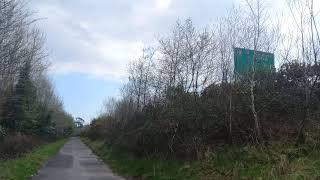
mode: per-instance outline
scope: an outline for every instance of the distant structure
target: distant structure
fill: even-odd
[[[274,70],[275,69],[274,62],[274,55],[275,54],[266,52],[250,50],[251,49],[238,48],[234,48],[234,73],[235,77],[243,76],[247,74],[252,70],[252,66],[255,59],[255,70],[258,71],[265,71],[270,72]]]
[[[79,117],[77,117],[75,121],[75,124],[77,128],[83,128],[84,124],[84,119],[83,119]]]

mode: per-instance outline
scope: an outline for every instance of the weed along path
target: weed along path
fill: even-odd
[[[58,154],[49,160],[43,168],[39,170],[38,174],[33,177],[32,180],[123,180],[123,178],[115,175],[102,161],[98,160],[97,156],[93,154],[91,150],[78,138],[71,138],[61,149]]]

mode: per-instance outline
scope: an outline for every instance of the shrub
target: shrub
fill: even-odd
[[[91,124],[90,128],[84,128],[81,133],[81,136],[85,136],[93,140],[100,139],[98,138],[103,138],[107,136],[108,128],[110,128],[110,121],[111,123],[110,117],[106,117],[102,116],[98,118],[93,120],[91,123]]]
[[[41,141],[37,138],[33,136],[17,133],[15,134],[9,135],[0,142],[0,157],[1,159],[5,159],[13,157],[19,156],[24,153],[28,152],[41,143]]]

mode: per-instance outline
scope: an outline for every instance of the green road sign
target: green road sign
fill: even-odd
[[[257,51],[241,48],[234,48],[234,74],[237,75],[245,74],[251,71],[253,63],[253,59],[255,59],[255,70],[258,71],[272,71],[274,68],[274,54],[265,52]]]

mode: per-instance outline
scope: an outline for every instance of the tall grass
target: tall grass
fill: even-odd
[[[313,146],[305,146],[303,145],[297,146],[285,144],[274,144],[266,146],[225,147],[217,150],[208,151],[205,157],[201,160],[187,161],[146,157],[137,157],[127,153],[114,151],[111,147],[105,144],[103,140],[90,141],[89,139],[84,139],[85,143],[89,145],[104,161],[108,163],[115,172],[126,177],[155,180],[153,179],[202,179],[206,180],[229,179],[231,180],[236,179],[282,180],[315,179],[320,179],[320,151]]]

